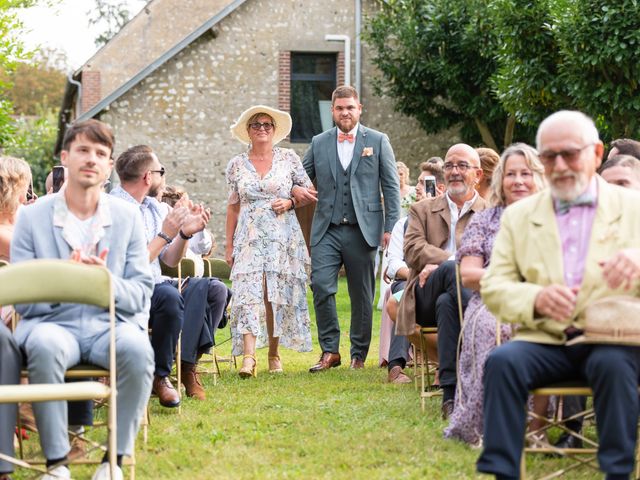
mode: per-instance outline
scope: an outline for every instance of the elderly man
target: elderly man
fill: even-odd
[[[416,203],[411,207],[404,243],[405,260],[410,269],[409,279],[400,303],[395,335],[411,336],[416,333],[416,325],[438,327],[438,352],[440,384],[443,390],[442,416],[447,419],[453,408],[456,383],[456,355],[458,339],[460,332],[460,320],[458,314],[454,264],[453,259],[464,229],[473,214],[485,208],[485,202],[476,192],[475,187],[482,175],[478,153],[467,144],[456,144],[449,149],[445,157],[444,170],[446,189],[445,195]],[[471,293],[463,288],[462,302],[465,306]]]
[[[605,344],[582,344],[567,346],[568,341],[582,332],[586,307],[596,300],[615,295],[639,295],[636,280],[640,273],[640,257],[638,250],[628,249],[640,235],[640,195],[634,191],[611,186],[595,175],[603,154],[603,146],[593,121],[580,112],[560,111],[545,119],[538,128],[537,145],[551,188],[519,202],[505,210],[487,273],[481,282],[481,293],[488,308],[501,320],[520,324],[514,340],[496,349],[487,360],[484,379],[484,449],[478,461],[478,471],[495,474],[497,478],[518,478],[526,421],[525,405],[530,390],[549,383],[578,378],[585,379],[594,392],[594,403],[601,446],[598,453],[599,465],[609,479],[626,478],[633,469],[639,406],[637,388],[640,369],[640,348]]]

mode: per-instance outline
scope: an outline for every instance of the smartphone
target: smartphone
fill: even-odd
[[[436,180],[434,176],[427,176],[423,179],[424,183],[424,187],[426,196],[429,197],[434,198],[436,195]]]
[[[52,188],[54,193],[59,191],[64,183],[65,177],[65,172],[63,166],[54,166],[52,172]]]
[[[26,198],[27,202],[28,202],[32,201],[35,197],[34,198],[33,187],[32,178],[29,183],[28,188],[26,195]]]

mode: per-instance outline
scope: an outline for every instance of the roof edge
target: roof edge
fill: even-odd
[[[93,107],[79,116],[76,120],[80,121],[92,118],[98,114],[115,101],[147,77],[188,46],[246,2],[248,0],[236,0],[225,7],[167,51],[146,67],[139,72],[126,82],[104,98]]]

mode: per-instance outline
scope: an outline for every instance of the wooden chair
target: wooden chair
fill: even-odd
[[[16,264],[0,269],[0,305],[40,303],[75,303],[93,305],[107,309],[109,313],[110,343],[109,356],[108,385],[93,381],[86,381],[60,384],[10,385],[0,386],[0,403],[36,402],[51,401],[108,400],[107,441],[111,473],[112,477],[115,471],[117,451],[116,442],[116,415],[115,310],[111,274],[105,267],[89,266],[69,261],[41,259]],[[42,465],[44,461],[25,461],[0,454],[1,458],[18,466],[33,469],[43,473],[47,471],[36,465]],[[91,367],[88,371],[76,369],[74,374],[80,377],[99,376],[105,373],[104,369]],[[81,463],[100,463],[101,459],[94,461],[89,460]],[[135,462],[132,462],[132,478],[135,473]]]

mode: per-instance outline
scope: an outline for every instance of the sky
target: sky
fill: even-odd
[[[88,11],[95,7],[94,0],[63,0],[53,2],[55,6],[49,7],[40,6],[30,8],[20,12],[19,16],[27,31],[22,38],[28,47],[35,48],[39,46],[61,50],[65,52],[68,58],[69,66],[74,70],[83,65],[97,50],[93,39],[103,30],[99,25],[90,27]],[[144,0],[127,0],[128,5],[132,16],[138,13],[145,4]]]

